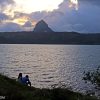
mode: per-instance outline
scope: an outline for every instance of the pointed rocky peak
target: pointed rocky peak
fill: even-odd
[[[52,29],[49,28],[47,23],[43,20],[39,21],[36,25],[34,29],[34,32],[53,32]]]
[[[41,24],[49,26],[48,25],[44,20],[39,21],[37,24]]]

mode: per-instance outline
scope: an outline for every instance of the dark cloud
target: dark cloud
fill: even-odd
[[[12,0],[0,0],[0,5],[3,4],[11,4],[15,2]]]
[[[32,23],[29,21],[28,21],[22,26],[25,27],[32,27]]]
[[[59,15],[60,17],[64,15],[64,13],[56,10],[52,11],[54,12],[45,12],[47,11],[39,12],[34,12],[29,15],[30,18],[35,20],[38,21],[43,19],[49,21],[49,20],[52,21],[51,19],[57,20],[55,19],[57,16],[57,19]],[[48,20],[48,18],[49,18],[49,19]]]
[[[10,19],[10,17],[3,13],[0,13],[0,21],[2,21]]]
[[[48,17],[49,12],[43,11],[44,12],[37,11],[39,12],[34,12],[29,15],[30,18],[35,20],[38,21],[44,19],[47,15]]]
[[[79,2],[84,1],[82,2],[87,2],[96,4],[100,4],[100,0],[79,0]]]
[[[14,15],[13,19],[14,17],[14,19],[19,18],[24,16],[28,17],[29,15],[29,14],[21,12],[16,12],[15,10]]]
[[[8,31],[6,32],[12,32],[15,31],[13,32],[18,31],[22,31],[23,29],[21,26],[15,23],[14,23],[8,22],[10,23],[2,23],[0,26],[0,31],[4,32]]]
[[[92,32],[97,33],[95,32],[100,32],[100,21],[99,23],[100,19],[100,7],[93,5],[92,6],[93,2],[92,3],[91,5],[90,1],[91,2],[90,0],[86,0],[90,3],[83,2],[85,3],[81,2],[79,6],[79,10],[77,12],[75,9],[71,8],[68,7],[68,1],[64,1],[63,3],[59,5],[59,9],[56,11],[61,12],[62,12],[61,16],[60,14],[54,14],[54,16],[49,16],[50,14],[48,15],[46,19],[48,23],[49,24],[50,24],[53,29],[57,31],[72,31],[83,32],[81,33],[86,32],[86,33],[88,32]],[[79,0],[82,1],[84,0]]]
[[[0,0],[0,12],[3,12],[6,8],[8,5],[13,5],[15,2],[12,0]]]

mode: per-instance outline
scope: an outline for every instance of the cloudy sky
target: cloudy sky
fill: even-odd
[[[96,33],[100,32],[100,0],[0,0],[0,31],[32,31],[36,23],[42,19],[47,22],[50,27],[55,31],[74,31],[84,33]]]

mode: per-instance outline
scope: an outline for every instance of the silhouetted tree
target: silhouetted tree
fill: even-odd
[[[90,82],[94,85],[96,90],[100,91],[100,65],[95,71],[87,72],[85,74],[83,78],[84,81],[85,79],[85,82]],[[95,94],[95,91],[91,91],[94,92]],[[97,94],[100,95],[100,93]]]

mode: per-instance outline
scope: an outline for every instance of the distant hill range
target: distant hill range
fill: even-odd
[[[87,45],[89,44],[93,45],[100,44],[100,36],[99,32],[98,34],[82,34],[74,32],[55,32],[50,28],[49,28],[47,23],[45,21],[41,20],[42,21],[39,21],[36,25],[34,29],[34,31],[28,32],[1,32],[0,35],[0,43],[3,44],[83,44]]]

